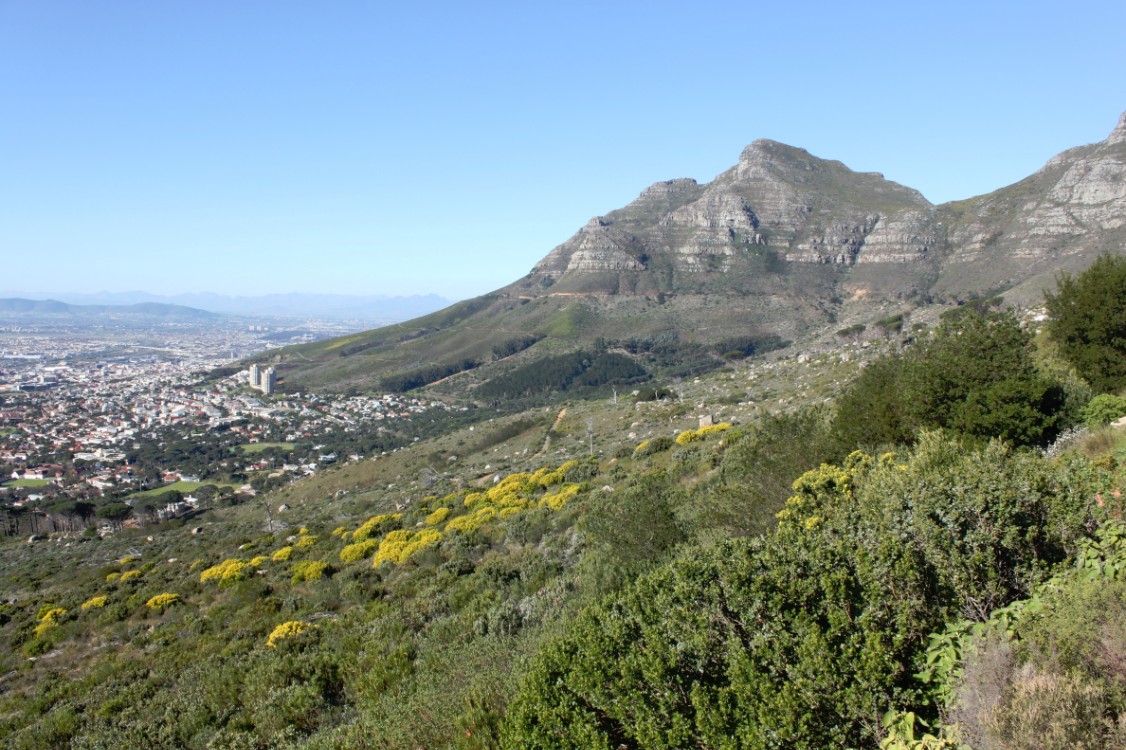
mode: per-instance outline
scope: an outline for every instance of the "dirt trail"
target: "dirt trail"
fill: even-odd
[[[543,446],[539,452],[531,457],[534,459],[543,456],[549,450],[551,439],[551,435],[559,426],[566,415],[567,411],[566,407],[563,407],[558,414],[550,429],[548,431]]]

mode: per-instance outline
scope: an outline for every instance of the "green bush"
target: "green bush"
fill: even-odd
[[[652,455],[669,450],[673,446],[674,442],[672,437],[666,435],[662,435],[643,441],[636,446],[633,453],[633,458],[639,458]]]
[[[1091,429],[1096,429],[1106,425],[1126,415],[1126,398],[1108,394],[1101,394],[1094,397],[1082,411],[1081,417],[1085,426]]]
[[[679,493],[659,477],[647,475],[613,493],[596,495],[584,523],[593,543],[604,546],[612,557],[630,570],[642,567],[661,559],[687,536],[677,520],[674,509],[679,502]]]
[[[1028,594],[1064,555],[1053,494],[1041,459],[993,444],[968,451],[962,444],[931,433],[904,462],[855,454],[841,466],[821,466],[795,481],[776,530],[766,536],[688,548],[671,561],[584,611],[564,636],[546,647],[532,666],[507,714],[502,743],[505,748],[642,747],[848,748],[877,745],[883,734],[879,719],[891,705],[926,711],[914,673],[932,633],[964,611],[980,613]],[[651,494],[639,484],[634,502],[621,502],[616,521],[621,534],[640,533],[628,523]]]
[[[1113,392],[1126,386],[1126,266],[1126,258],[1108,255],[1100,256],[1087,270],[1075,277],[1065,273],[1058,278],[1056,293],[1046,292],[1046,304],[1049,316],[1048,330],[1063,355],[1098,392]]]
[[[858,447],[871,448],[909,443],[913,438],[913,423],[906,417],[906,400],[902,390],[904,358],[894,352],[868,364],[862,372],[845,390],[837,400],[837,413],[834,427],[841,451]]]
[[[830,415],[824,408],[812,408],[793,413],[768,416],[738,439],[734,439],[723,455],[719,467],[720,482],[699,489],[689,495],[679,512],[686,525],[700,534],[716,528],[726,535],[738,536],[761,533],[774,525],[774,516],[791,492],[795,478],[826,461],[831,461],[842,457],[830,431]]]
[[[1011,312],[982,315],[972,311],[944,321],[931,337],[900,354],[891,354],[868,366],[839,399],[836,430],[840,445],[872,447],[907,442],[922,428],[952,429],[977,438],[1001,437],[1017,445],[1047,445],[1063,427],[1065,389],[1039,372],[1032,357],[1032,341]]]
[[[1079,748],[1118,750],[1126,738],[1126,597],[1126,583],[1097,574],[1074,572],[1062,577],[1030,599],[1016,620],[1010,640],[994,636],[976,640],[966,658],[953,716],[972,745],[1017,750]]]

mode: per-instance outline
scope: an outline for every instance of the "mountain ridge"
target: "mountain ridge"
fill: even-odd
[[[683,177],[652,183],[627,205],[595,217],[533,265],[528,274],[497,291],[398,326],[408,336],[371,332],[372,345],[336,345],[279,352],[275,358],[289,383],[324,387],[371,386],[373,376],[451,361],[452,353],[490,365],[489,351],[515,334],[539,336],[533,351],[589,345],[592,341],[680,342],[713,347],[750,335],[796,340],[824,334],[842,322],[857,323],[1001,293],[1014,305],[1035,305],[1057,272],[1081,270],[1102,252],[1120,252],[1126,244],[1126,114],[1103,142],[1068,149],[1026,179],[980,197],[934,205],[915,189],[773,140],[758,139],[743,149],[736,164],[705,184]],[[341,365],[345,357],[359,357],[364,361]]]
[[[303,293],[275,293],[263,295],[226,295],[208,292],[161,295],[140,291],[124,292],[70,293],[36,294],[0,292],[0,296],[28,298],[49,297],[65,303],[79,305],[129,305],[148,302],[186,306],[220,314],[249,316],[357,318],[390,323],[425,314],[449,305],[451,301],[436,294],[395,296],[383,295],[354,295]]]
[[[0,298],[0,314],[29,315],[60,315],[75,316],[124,315],[201,320],[210,320],[223,317],[216,313],[186,306],[149,302],[143,302],[127,305],[76,305],[53,299],[38,300],[18,298]]]

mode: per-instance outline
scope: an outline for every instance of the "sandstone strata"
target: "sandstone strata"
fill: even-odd
[[[832,266],[844,273],[857,266],[918,268],[904,274],[903,287],[918,290],[918,278],[925,273],[931,278],[956,275],[959,264],[990,264],[1004,271],[1004,284],[1019,280],[1022,268],[1037,269],[1036,263],[1063,255],[1082,256],[1115,247],[1126,233],[1126,114],[1103,143],[1072,149],[1054,158],[1039,172],[1020,183],[986,196],[934,207],[917,192],[872,173],[855,173],[839,162],[817,158],[806,151],[768,140],[757,140],[742,151],[737,165],[703,186],[690,178],[659,182],[645,189],[632,204],[590,222],[536,265],[531,276],[565,282],[575,274],[643,274],[652,269],[663,269],[661,278],[649,285],[632,281],[614,287],[625,289],[660,287],[668,291],[692,289],[701,273],[762,274],[767,253],[774,273],[800,273],[805,266]]]

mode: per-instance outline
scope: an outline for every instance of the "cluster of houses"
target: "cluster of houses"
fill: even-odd
[[[54,362],[48,358],[18,360],[23,368],[20,383],[37,380],[36,368],[49,368],[50,389],[31,390],[7,388],[0,401],[0,506],[22,507],[57,498],[94,501],[105,498],[127,497],[159,485],[143,479],[127,457],[139,448],[177,439],[199,439],[210,431],[224,431],[240,444],[280,441],[305,445],[303,461],[267,459],[251,451],[237,455],[223,471],[272,478],[306,476],[339,459],[332,450],[309,451],[307,446],[331,435],[373,429],[438,408],[449,409],[444,403],[397,394],[344,396],[308,394],[266,394],[260,383],[273,380],[259,372],[259,389],[251,390],[247,371],[216,381],[202,380],[199,375],[224,361],[192,358],[169,359],[155,356],[103,361],[84,358]],[[188,495],[160,511],[161,517],[189,511],[196,499]],[[171,469],[160,476],[160,484],[196,479]],[[0,388],[11,373],[0,369]]]

